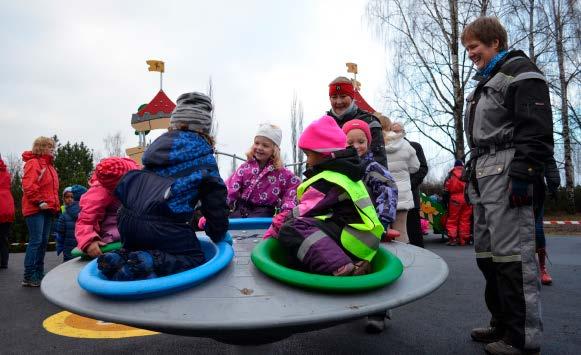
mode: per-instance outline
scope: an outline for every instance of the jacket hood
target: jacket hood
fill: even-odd
[[[143,154],[142,163],[146,169],[156,171],[156,170],[185,163],[189,163],[193,160],[213,153],[213,148],[207,143],[205,139],[195,132],[191,131],[172,130],[163,134],[154,141]]]
[[[391,153],[395,152],[399,150],[403,147],[404,143],[404,139],[403,136],[402,136],[390,141],[386,141],[385,147],[386,151],[386,152]]]
[[[65,213],[66,213],[71,217],[76,220],[80,211],[80,206],[78,201],[73,201],[71,204],[71,205],[65,207]]]
[[[364,174],[364,168],[354,148],[348,148],[346,149],[334,152],[334,158],[331,158],[305,171],[305,176],[309,178],[325,170],[330,170],[345,175],[354,181],[361,180]]]
[[[7,168],[3,160],[1,158],[0,161],[0,172],[6,171],[7,169]]]
[[[24,162],[26,162],[35,158],[44,160],[48,163],[52,163],[53,159],[54,159],[53,156],[49,155],[38,155],[31,152],[33,151],[26,151],[22,153],[22,158]]]
[[[88,182],[89,187],[91,187],[102,186],[102,185],[99,181],[97,177],[95,172],[94,171],[91,177]]]
[[[457,166],[453,168],[451,172],[453,175],[460,179],[462,175],[463,169],[463,167],[461,166]]]

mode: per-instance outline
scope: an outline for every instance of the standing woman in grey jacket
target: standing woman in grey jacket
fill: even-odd
[[[472,157],[469,166],[467,193],[474,210],[474,241],[477,263],[486,281],[484,300],[492,317],[488,327],[472,329],[471,336],[476,341],[487,343],[485,351],[491,354],[540,353],[542,330],[539,272],[535,256],[535,227],[533,209],[534,185],[541,184],[546,163],[553,155],[553,125],[549,90],[546,78],[534,63],[521,50],[509,50],[506,30],[495,17],[479,17],[463,29],[461,41],[477,70],[475,90],[467,96],[464,125]]]
[[[410,175],[418,171],[420,164],[415,150],[405,138],[405,131],[402,124],[398,122],[394,122],[391,126],[390,130],[384,133],[384,137],[387,161],[392,175],[395,179],[398,190],[398,199],[396,219],[392,226],[392,228],[400,232],[400,236],[395,239],[405,243],[409,243],[409,238],[407,232],[407,214],[409,210],[414,208],[414,203],[411,185]]]

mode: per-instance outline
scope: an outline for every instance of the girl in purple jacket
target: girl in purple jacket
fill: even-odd
[[[301,180],[289,170],[283,167],[279,148],[282,140],[282,132],[279,127],[269,124],[261,124],[255,136],[253,144],[247,154],[247,159],[226,182],[228,191],[227,202],[231,210],[230,217],[238,218],[255,217],[272,217],[278,210],[271,227],[263,237],[267,238],[276,234],[289,211],[296,206],[296,189]]]
[[[371,197],[379,218],[386,232],[381,241],[390,241],[401,234],[393,229],[388,229],[395,220],[397,210],[398,194],[397,185],[389,170],[374,160],[373,154],[370,150],[371,138],[371,133],[368,124],[364,121],[355,119],[348,122],[343,125],[342,130],[347,136],[347,144],[355,148],[364,168],[364,176],[363,180]]]

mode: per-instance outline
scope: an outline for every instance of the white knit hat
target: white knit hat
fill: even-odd
[[[267,138],[274,142],[276,145],[280,147],[282,140],[282,131],[279,127],[269,124],[261,124],[259,127],[257,132],[255,136],[262,136]]]

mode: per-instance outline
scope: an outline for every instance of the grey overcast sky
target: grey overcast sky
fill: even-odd
[[[347,75],[345,62],[356,62],[359,67],[358,79],[363,83],[361,93],[376,110],[382,111],[381,97],[388,60],[385,49],[364,17],[366,0],[190,1],[3,1],[0,5],[0,152],[4,156],[28,150],[36,137],[57,135],[61,141],[82,142],[104,157],[103,138],[120,131],[125,139],[124,148],[137,146],[138,141],[130,125],[131,116],[141,104],[149,102],[159,89],[159,73],[147,71],[146,59],[157,59],[165,61],[164,90],[173,101],[183,92],[206,91],[211,76],[214,90],[215,116],[219,123],[217,149],[241,155],[249,146],[259,123],[269,122],[283,127],[283,152],[290,156],[290,107],[294,91],[303,104],[305,125],[322,115],[329,107],[327,84],[338,75]],[[155,138],[159,133],[147,137]]]

